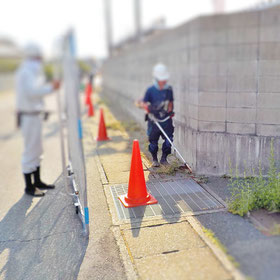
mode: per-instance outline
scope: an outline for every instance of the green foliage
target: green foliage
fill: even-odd
[[[5,73],[14,72],[18,67],[20,63],[20,59],[4,58],[0,58],[0,73]]]
[[[49,81],[53,80],[54,73],[53,69],[53,65],[51,63],[48,63],[44,64],[44,72],[47,80]]]
[[[84,61],[80,60],[78,62],[79,67],[81,71],[81,72],[89,74],[91,72],[92,68],[89,64]]]
[[[45,62],[43,67],[44,71],[47,81],[50,81],[56,79],[61,79],[62,77],[62,65],[60,63],[53,61],[49,62]]]
[[[233,213],[238,215],[243,216],[250,211],[257,209],[263,208],[272,211],[280,211],[280,174],[278,170],[277,170],[274,153],[274,146],[273,141],[271,141],[270,164],[267,178],[263,178],[261,163],[259,163],[259,171],[257,176],[255,173],[255,169],[252,170],[253,176],[248,178],[246,168],[242,177],[238,174],[238,170],[237,166],[234,175],[231,166],[230,171],[231,175],[230,177],[229,184],[231,188],[231,198],[229,202],[229,211]]]
[[[228,250],[227,249],[215,235],[215,233],[211,230],[204,227],[202,227],[202,229],[205,234],[210,240],[213,244],[220,248],[227,256],[230,261],[232,262],[235,267],[239,267],[240,265],[235,259],[234,257],[228,254]]]
[[[227,253],[227,249],[215,235],[215,233],[211,230],[204,227],[202,227],[202,229],[205,234],[211,241],[211,242],[221,249],[224,253]]]

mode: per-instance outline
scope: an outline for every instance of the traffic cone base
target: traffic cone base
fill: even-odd
[[[108,137],[107,137],[98,137],[97,136],[96,141],[107,141],[112,139]]]
[[[128,187],[128,191],[126,195],[122,195],[118,197],[119,199],[126,208],[133,207],[148,205],[157,203],[158,201],[150,194],[147,191],[145,179],[142,162],[141,157],[140,149],[138,140],[134,140],[133,143],[132,153],[131,166]]]
[[[158,203],[158,201],[150,194],[148,194],[147,197],[139,199],[130,199],[126,196],[128,195],[122,195],[118,197],[120,201],[121,201],[124,206],[124,207],[129,208],[133,207],[149,205]]]

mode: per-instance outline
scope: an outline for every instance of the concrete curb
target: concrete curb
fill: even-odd
[[[128,253],[130,252],[128,245],[125,242],[120,229],[118,226],[113,226],[111,229],[113,233],[120,251],[120,256],[123,262],[126,274],[128,280],[132,280],[139,279],[139,277],[136,272],[137,271],[134,265],[134,261],[132,255]]]
[[[228,258],[226,254],[210,240],[202,230],[202,226],[198,220],[193,217],[188,217],[187,220],[193,228],[207,245],[211,250],[217,258],[228,271],[230,273],[233,275],[234,279],[239,280],[245,280],[246,276],[241,273],[232,263]]]
[[[104,171],[104,169],[100,160],[99,155],[97,150],[94,151],[96,158],[95,156],[97,166],[98,168],[98,170],[100,174],[102,185],[108,185],[108,183],[109,183],[106,175]]]
[[[113,198],[112,200],[110,189],[108,188],[109,184],[104,185],[104,190],[108,205],[110,210],[109,210],[113,221],[112,221],[115,226],[112,229],[113,232],[120,249],[121,256],[123,260],[128,279],[137,279],[136,269],[133,263],[134,263],[132,256],[129,253],[130,250],[127,244],[125,244],[125,240],[121,233],[119,226],[123,226],[128,225],[128,221],[119,222],[115,211],[111,211],[114,207]],[[178,222],[187,221],[211,250],[216,257],[229,273],[237,280],[245,280],[246,278],[239,270],[235,268],[225,253],[210,240],[202,230],[202,226],[199,222],[194,215],[189,214],[183,216]],[[153,219],[150,218],[141,222],[144,223],[150,223],[169,224],[160,217],[156,217]],[[227,210],[222,208],[222,210],[212,211],[215,212],[219,212]],[[220,198],[220,202],[226,205],[226,203]],[[129,228],[134,228],[133,224],[129,224]],[[139,226],[135,220],[136,227],[140,227]],[[97,159],[100,161],[98,158],[98,152],[96,160]],[[103,167],[102,172],[104,173]],[[209,189],[207,186],[207,190]]]

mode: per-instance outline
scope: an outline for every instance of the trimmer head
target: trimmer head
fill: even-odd
[[[178,167],[180,170],[187,170],[191,173],[192,173],[192,169],[190,167],[186,162],[185,164]]]

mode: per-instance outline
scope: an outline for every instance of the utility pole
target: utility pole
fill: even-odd
[[[135,24],[136,38],[139,39],[140,39],[141,33],[141,0],[134,0],[134,10]]]
[[[109,56],[111,56],[113,47],[112,36],[112,26],[111,9],[112,5],[111,4],[111,0],[104,0],[104,11],[105,21],[106,37],[108,53]]]

